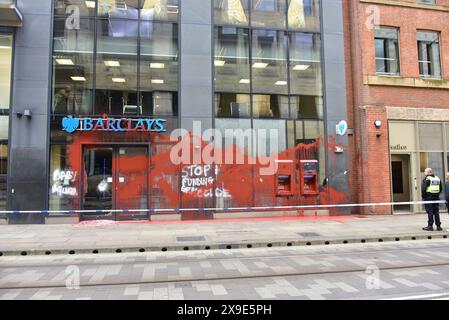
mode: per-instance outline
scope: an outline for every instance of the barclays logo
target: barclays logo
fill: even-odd
[[[343,120],[338,124],[336,129],[337,135],[341,135],[342,136],[346,134],[348,130],[348,124],[347,122]]]
[[[67,116],[69,117],[64,117],[62,121],[63,130],[70,134],[74,133],[79,127],[80,125],[80,119],[78,118],[74,118],[71,116]]]
[[[74,117],[70,115],[62,119],[62,126],[63,130],[70,134],[74,133],[76,131],[86,131],[84,132],[95,131],[120,132],[158,132],[156,133],[166,132],[165,124],[168,120],[160,119],[139,119],[119,118],[121,119],[104,117],[98,118],[84,117],[80,118]]]

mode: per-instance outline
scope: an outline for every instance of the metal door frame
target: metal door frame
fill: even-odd
[[[393,182],[393,176],[392,165],[394,156],[408,156],[408,166],[409,166],[408,170],[409,190],[409,194],[410,202],[416,202],[416,194],[417,190],[416,189],[417,185],[414,183],[417,183],[414,167],[415,163],[414,154],[416,153],[410,152],[404,152],[402,153],[390,153],[390,169],[391,175],[390,179],[391,183],[391,198],[394,203]],[[410,212],[415,213],[416,211],[416,205],[410,205]],[[401,212],[395,211],[393,205],[393,215],[401,214]]]
[[[86,149],[91,149],[112,148],[112,169],[113,187],[114,185],[112,200],[112,210],[120,210],[117,207],[116,193],[118,189],[118,185],[117,181],[119,180],[118,174],[118,168],[119,150],[124,147],[145,148],[147,157],[146,168],[147,197],[147,207],[150,203],[150,168],[151,158],[150,154],[151,150],[151,143],[119,143],[99,142],[97,143],[87,143],[81,145],[82,152],[81,153],[81,168],[85,167],[84,158]],[[80,208],[84,209],[84,193],[85,187],[84,183],[85,173],[82,169],[80,180],[80,188],[81,192],[80,201]],[[95,215],[96,218],[103,219],[107,220],[107,215],[102,214],[100,215]],[[113,219],[117,221],[117,214],[112,214]],[[80,220],[84,220],[83,218],[84,214],[80,214]],[[147,215],[148,220],[151,218],[148,212]],[[127,209],[126,207],[121,209]]]

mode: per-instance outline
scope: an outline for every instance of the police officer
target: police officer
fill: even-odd
[[[448,210],[449,213],[449,173],[447,173],[445,187],[445,192],[446,206]]]
[[[442,183],[440,179],[433,174],[433,170],[430,168],[426,168],[425,173],[426,177],[424,179],[422,183],[422,197],[424,201],[439,201],[442,190]],[[437,231],[442,231],[440,218],[439,211],[439,203],[434,203],[430,204],[425,204],[425,208],[428,215],[428,226],[422,230],[426,231],[433,231],[433,225],[435,221],[437,227]]]

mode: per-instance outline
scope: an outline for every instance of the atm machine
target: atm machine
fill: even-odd
[[[295,192],[295,165],[293,160],[278,160],[278,172],[276,176],[275,182],[276,182],[275,189],[277,197],[290,197],[294,196]]]
[[[300,182],[301,194],[304,196],[317,196],[319,195],[318,166],[318,160],[300,160]]]

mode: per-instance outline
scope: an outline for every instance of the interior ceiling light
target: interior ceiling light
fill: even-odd
[[[222,60],[215,60],[214,63],[215,66],[218,67],[223,67],[226,63],[226,61]]]
[[[257,62],[253,64],[253,68],[259,69],[263,69],[267,67],[268,65],[268,63]]]
[[[86,81],[86,78],[82,76],[71,76],[71,79],[74,81]]]
[[[165,68],[165,64],[163,63],[151,63],[150,66],[151,69],[163,69]]]
[[[96,1],[85,1],[85,3],[86,7],[90,8],[94,8],[96,7],[95,2]]]
[[[85,3],[86,7],[91,8],[91,9],[96,7],[95,1],[85,1]]]
[[[242,84],[249,84],[250,82],[250,80],[248,79],[241,79],[239,83]]]
[[[152,79],[151,82],[153,84],[164,84],[164,80],[158,79]]]
[[[74,65],[74,64],[73,60],[65,58],[60,58],[56,59],[57,64],[62,65]]]
[[[119,61],[114,61],[110,60],[108,61],[104,61],[104,64],[108,67],[119,67],[121,66]]]
[[[287,85],[287,81],[278,81],[274,84],[279,86],[283,86]]]
[[[124,78],[112,78],[112,81],[115,83],[125,83],[126,81],[126,79]]]
[[[296,65],[293,69],[293,70],[298,71],[304,71],[310,68],[310,65],[306,65],[298,64],[300,65]]]

